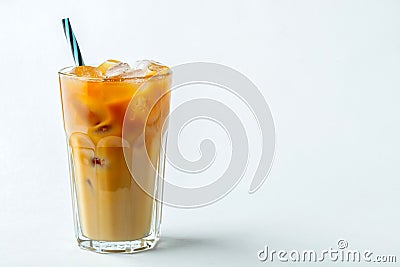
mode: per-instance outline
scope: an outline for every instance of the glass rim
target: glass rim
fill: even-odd
[[[167,77],[172,75],[172,72],[170,68],[167,73],[151,75],[142,76],[128,77],[113,77],[109,78],[101,77],[103,78],[87,77],[81,77],[71,73],[66,72],[76,67],[77,66],[68,66],[61,68],[57,73],[61,76],[69,77],[78,80],[86,81],[101,82],[113,82],[134,81],[140,81],[152,79],[159,79]]]

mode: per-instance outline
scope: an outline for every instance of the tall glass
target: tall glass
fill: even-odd
[[[112,252],[132,253],[154,247],[160,236],[161,208],[165,156],[162,147],[165,147],[166,137],[166,120],[169,112],[170,98],[168,91],[171,84],[171,72],[165,73],[151,77],[119,78],[112,79],[79,77],[70,73],[72,67],[59,70],[59,76],[63,116],[68,148],[75,232],[78,243],[81,248],[103,253]],[[139,174],[149,190],[145,190],[134,178]]]

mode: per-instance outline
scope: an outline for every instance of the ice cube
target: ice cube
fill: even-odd
[[[96,68],[101,71],[103,75],[106,75],[106,71],[112,66],[117,65],[115,64],[121,63],[120,61],[112,59],[110,59],[105,61]]]
[[[145,97],[141,96],[135,96],[130,104],[129,109],[127,112],[128,115],[130,120],[135,120],[140,119],[144,121],[147,115],[149,109],[149,105],[148,101]]]
[[[150,60],[138,60],[140,61],[136,61],[135,65],[131,68],[135,70],[139,70],[143,71],[141,72],[142,76],[153,76],[153,75],[166,73],[169,69],[167,66],[165,66],[158,62]]]
[[[151,61],[149,60],[139,60],[137,61],[136,61],[133,67],[132,68],[132,69],[139,70],[147,71],[148,67],[151,63]]]
[[[96,67],[88,66],[76,66],[71,72],[71,74],[74,74],[80,77],[91,78],[102,78],[103,76],[101,72]]]
[[[169,68],[167,66],[163,65],[160,63],[155,61],[151,61],[149,65],[148,66],[148,71],[155,72],[157,74],[158,74],[165,71],[169,70]]]
[[[130,70],[122,74],[121,77],[125,78],[129,78],[142,77],[146,76],[147,72],[146,70],[138,69],[130,69]]]
[[[119,76],[125,73],[131,69],[129,65],[129,64],[121,62],[120,62],[116,64],[111,66],[106,70],[105,74],[106,78],[115,77]]]

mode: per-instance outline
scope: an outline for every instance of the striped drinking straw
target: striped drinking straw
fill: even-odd
[[[70,45],[74,59],[75,63],[75,65],[80,66],[84,66],[84,63],[78,44],[74,34],[70,23],[69,18],[64,18],[66,19],[62,19],[62,20],[64,31],[66,38]]]

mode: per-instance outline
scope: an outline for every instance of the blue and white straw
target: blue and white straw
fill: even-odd
[[[64,31],[66,38],[70,45],[74,59],[75,63],[75,65],[80,66],[84,66],[84,62],[78,45],[76,38],[74,34],[70,23],[69,18],[64,18],[66,19],[62,19],[62,20]]]

